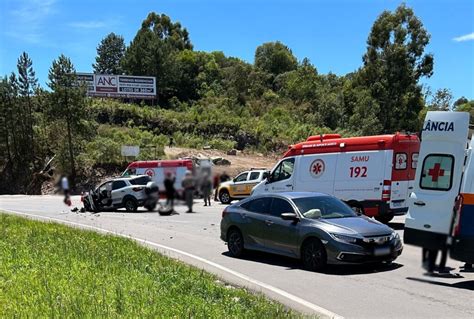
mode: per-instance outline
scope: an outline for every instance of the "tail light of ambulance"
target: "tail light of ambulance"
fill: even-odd
[[[460,231],[460,223],[463,200],[463,196],[462,195],[458,195],[458,196],[455,203],[454,210],[455,216],[453,230],[453,237],[455,237],[459,235]]]
[[[383,184],[382,193],[382,201],[388,202],[389,200],[390,202],[391,194],[391,180],[384,180]]]

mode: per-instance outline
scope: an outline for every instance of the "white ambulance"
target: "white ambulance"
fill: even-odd
[[[451,256],[455,259],[467,262],[474,262],[474,161],[472,153],[473,141],[468,146],[469,120],[469,113],[461,112],[428,112],[423,127],[420,154],[420,166],[416,173],[416,181],[414,189],[409,199],[409,210],[405,224],[404,239],[405,243],[422,247],[429,250],[440,250],[450,244]]]
[[[398,134],[360,137],[342,138],[337,134],[330,134],[309,137],[306,141],[289,147],[282,160],[277,163],[267,178],[255,187],[252,194],[268,192],[311,191],[327,193],[342,199],[355,209],[368,216],[372,216],[385,223],[389,222],[394,216],[404,214],[408,210],[407,199],[408,195],[412,190],[418,158],[419,146],[419,140],[416,135],[404,134]]]

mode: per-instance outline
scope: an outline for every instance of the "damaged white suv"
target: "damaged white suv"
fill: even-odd
[[[135,212],[137,208],[142,206],[151,211],[155,210],[159,197],[157,184],[153,183],[148,175],[139,175],[138,176],[122,177],[106,181],[94,189],[84,194],[82,198],[86,211],[91,211],[96,212],[124,208],[130,212]]]

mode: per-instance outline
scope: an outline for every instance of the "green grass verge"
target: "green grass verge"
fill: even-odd
[[[261,295],[252,294],[243,289],[223,285],[211,274],[161,255],[129,239],[71,228],[60,224],[40,222],[0,213],[0,317],[30,317],[73,318],[120,317],[147,318],[153,317],[196,318],[293,318],[301,315],[286,309],[281,305],[268,300]]]

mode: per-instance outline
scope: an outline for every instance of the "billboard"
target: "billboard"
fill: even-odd
[[[89,96],[104,97],[111,97],[134,98],[146,99],[148,98],[152,99],[156,98],[156,78],[147,76],[114,75],[102,74],[81,73],[77,73],[77,77],[78,81],[87,84],[87,93]]]

